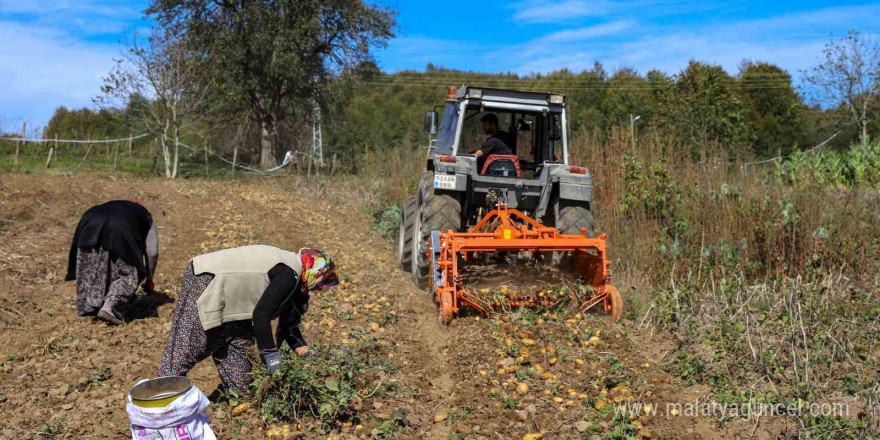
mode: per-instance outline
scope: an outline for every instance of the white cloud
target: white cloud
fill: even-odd
[[[107,74],[112,66],[114,56],[118,57],[119,51],[117,47],[101,44],[84,44],[60,32],[44,28],[37,28],[6,21],[0,21],[0,53],[0,113],[6,121],[26,120],[31,126],[45,124],[57,106],[64,105],[71,107],[91,106],[92,98],[100,92],[101,78]]]
[[[662,17],[709,11],[723,7],[718,4],[695,0],[630,0],[622,1],[600,0],[528,0],[507,5],[515,11],[512,18],[516,21],[527,23],[550,24],[569,24],[585,18],[598,18],[605,19],[621,17],[625,14],[643,19],[650,17]]]
[[[88,16],[130,16],[139,14],[139,7],[132,6],[130,2],[125,2],[110,0],[42,0],[38,1],[30,0],[0,0],[0,13],[9,14],[23,14],[35,16],[43,16],[52,15],[62,12]]]
[[[605,46],[604,37],[617,36],[634,26],[636,22],[629,20],[622,20],[613,22],[557,31],[511,47],[502,48],[495,51],[494,57],[507,63],[518,63],[513,66],[513,71],[524,74],[535,73],[546,73],[563,67],[573,70],[582,70],[593,65],[597,56],[601,54],[599,49]]]
[[[56,107],[60,105],[71,107],[91,106],[93,97],[99,93],[103,78],[113,66],[113,57],[118,57],[122,47],[117,43],[135,28],[144,26],[141,12],[148,0],[0,0],[0,93],[0,114],[7,125],[12,121],[26,120],[32,126],[45,124]]]
[[[564,0],[562,1],[534,1],[519,3],[511,6],[517,9],[514,15],[514,20],[537,23],[550,23],[589,16],[597,16],[605,14],[617,8],[617,4],[603,0],[588,1],[574,0]]]
[[[537,58],[525,62],[517,66],[513,71],[522,74],[543,73],[547,73],[565,68],[575,72],[589,70],[594,64],[598,58],[598,53],[589,51],[580,51]]]
[[[603,60],[611,66],[633,66],[643,72],[652,69],[658,69],[668,73],[676,73],[685,67],[691,59],[721,66],[731,74],[736,73],[740,62],[745,59],[770,62],[784,68],[796,76],[798,70],[808,67],[816,56],[820,53],[824,43],[820,41],[798,41],[794,42],[774,41],[725,40],[712,33],[704,35],[680,33],[656,38],[647,38],[621,46],[617,56],[610,57]]]
[[[851,29],[875,29],[877,25],[877,17],[880,17],[880,4],[870,4],[866,5],[833,7],[776,16],[763,19],[747,20],[722,27],[727,33],[746,35],[760,33],[769,38],[774,38],[782,36],[788,38],[801,36],[803,37],[828,36],[827,29],[838,29],[842,27],[846,30]]]
[[[660,23],[635,25],[625,22],[617,22],[585,28],[554,32],[536,40],[550,42],[543,51],[520,49],[509,62],[514,63],[513,71],[521,73],[545,73],[563,68],[574,70],[589,69],[596,60],[603,63],[608,71],[624,66],[633,67],[642,72],[652,69],[659,69],[669,73],[678,73],[691,59],[720,65],[733,74],[743,59],[766,61],[782,66],[797,78],[798,70],[809,68],[821,54],[821,50],[831,36],[840,37],[849,29],[872,29],[876,27],[875,18],[880,16],[880,4],[848,7],[836,7],[759,19],[724,23],[710,22],[684,30],[681,26],[667,26]],[[612,36],[614,29],[631,34],[628,38],[615,37],[614,42],[590,40],[590,37]],[[577,37],[582,35],[586,38],[579,42]]]
[[[5,20],[17,23],[25,23],[35,27],[42,27],[67,31],[75,35],[83,37],[94,37],[120,34],[127,25],[142,19],[142,8],[120,0],[83,0],[79,1],[59,0],[36,1],[30,0],[0,0],[0,20]],[[144,1],[140,0],[135,4]]]
[[[539,38],[528,44],[572,42],[589,40],[598,37],[614,35],[619,34],[633,26],[634,21],[630,20],[622,20],[614,22],[558,31]]]

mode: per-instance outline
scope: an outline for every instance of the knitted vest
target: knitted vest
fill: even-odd
[[[261,245],[254,245],[222,250],[198,256],[193,259],[194,274],[212,273],[214,277],[197,301],[199,318],[205,331],[214,328],[226,322],[252,319],[253,311],[269,283],[268,273],[276,264],[283,263],[299,274],[303,273],[299,254],[269,246]]]

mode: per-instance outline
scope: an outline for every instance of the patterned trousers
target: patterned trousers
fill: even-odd
[[[95,315],[103,307],[109,309],[118,317],[122,317],[124,309],[135,299],[139,281],[137,269],[120,259],[111,260],[109,251],[98,248],[92,249],[79,249],[77,253],[76,276],[76,300],[77,312],[79,316]]]
[[[184,376],[199,362],[211,355],[224,386],[232,389],[240,395],[246,394],[251,381],[250,374],[252,366],[250,358],[255,343],[251,321],[238,321],[225,323],[218,327],[205,331],[198,316],[197,300],[214,277],[210,274],[195,275],[191,262],[183,274],[182,285],[173,317],[172,325],[158,371],[158,376]]]

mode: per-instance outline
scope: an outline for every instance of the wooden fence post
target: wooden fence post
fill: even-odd
[[[90,142],[90,139],[87,139],[87,150],[85,154],[81,160],[80,165],[81,167],[86,160],[88,156],[92,146]]]
[[[118,158],[119,143],[118,141],[113,144],[115,144],[114,161],[114,166],[113,168],[115,172],[117,170]]]
[[[132,159],[132,137],[131,132],[128,140],[129,158]]]
[[[49,168],[50,166],[51,161],[54,150],[55,152],[58,148],[58,145],[57,132],[54,136],[54,146],[50,146],[50,148],[45,166],[45,168]]]
[[[232,176],[234,176],[237,159],[237,147],[234,148],[234,153],[232,165]]]
[[[208,148],[206,147],[205,146],[204,150],[205,170],[206,176],[209,176],[208,155]]]
[[[20,145],[24,143],[27,136],[26,131],[26,122],[23,122],[22,133],[21,137],[23,141],[16,141],[16,147],[14,159],[14,165],[18,167],[18,160],[20,148]]]

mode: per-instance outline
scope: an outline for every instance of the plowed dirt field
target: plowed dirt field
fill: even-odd
[[[707,397],[708,386],[679,386],[658,366],[677,346],[669,335],[654,333],[632,321],[613,322],[603,314],[576,315],[576,311],[508,311],[485,318],[472,314],[456,319],[450,327],[439,324],[437,308],[426,291],[417,289],[397,264],[395,247],[373,232],[370,215],[362,207],[363,194],[354,182],[324,183],[295,179],[221,181],[205,180],[168,181],[121,175],[63,176],[0,174],[0,425],[0,439],[51,438],[66,439],[131,438],[124,408],[126,393],[137,380],[153,376],[160,360],[183,270],[194,255],[227,247],[260,243],[296,250],[306,245],[326,250],[335,257],[346,282],[325,294],[315,295],[303,325],[306,338],[318,347],[342,344],[351,331],[373,332],[383,353],[397,368],[382,380],[381,390],[358,403],[359,422],[328,433],[306,419],[291,428],[297,437],[314,438],[514,439],[530,434],[545,438],[773,438],[784,422],[771,419],[718,421],[711,418],[667,415],[666,402],[693,402]],[[162,293],[140,297],[137,314],[123,326],[115,327],[75,315],[75,284],[63,281],[71,236],[82,212],[97,203],[136,196],[153,212],[161,235],[157,287]],[[256,407],[234,417],[228,403],[209,406],[211,424],[221,439],[264,439],[267,429]],[[212,362],[204,361],[189,375],[207,395],[220,383]],[[657,416],[615,416],[615,403],[659,404]],[[393,431],[377,429],[388,419],[399,420]]]

